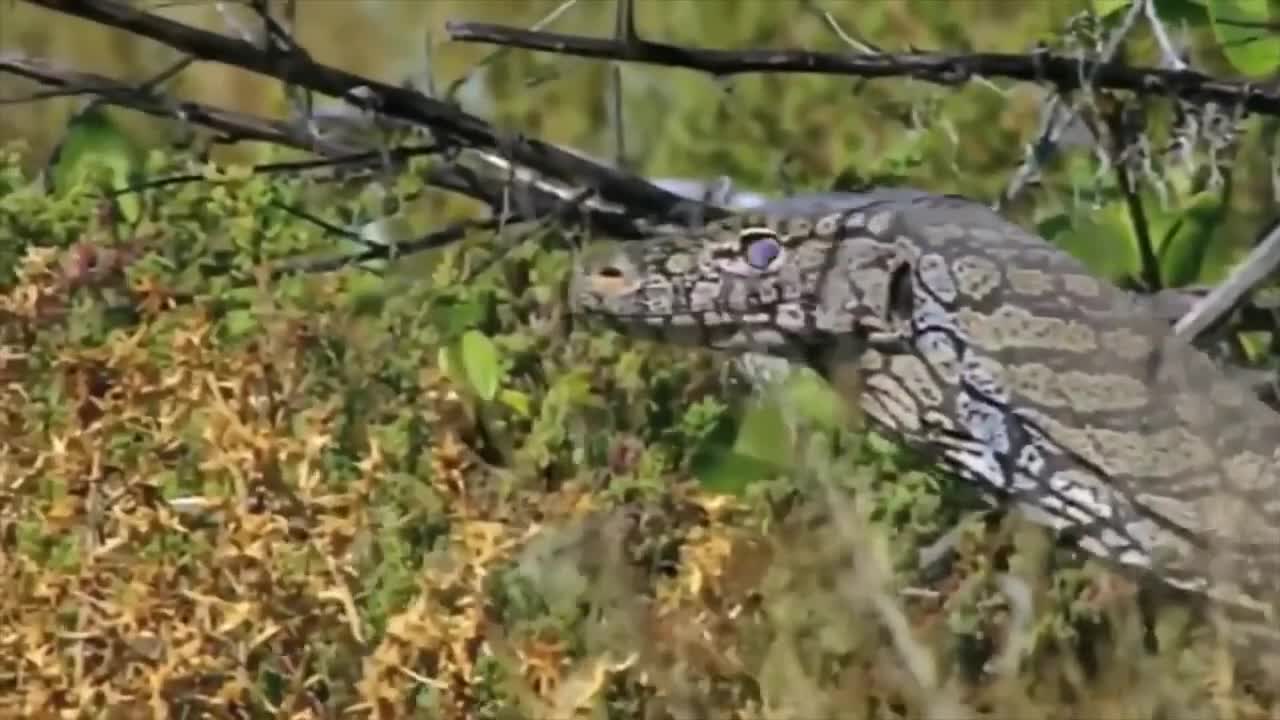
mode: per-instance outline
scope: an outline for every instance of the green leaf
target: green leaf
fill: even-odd
[[[1203,26],[1209,22],[1208,8],[1206,6],[1206,0],[1156,0],[1155,5],[1157,13],[1162,22],[1167,25],[1185,22],[1193,26]]]
[[[452,297],[442,298],[434,303],[431,315],[435,325],[446,338],[452,338],[483,323],[490,314],[493,303],[492,292],[475,292],[463,298]]]
[[[393,256],[398,245],[413,239],[413,230],[407,219],[401,215],[395,215],[377,219],[362,226],[359,233],[362,242],[374,245],[391,247]]]
[[[791,410],[825,430],[837,430],[843,427],[848,420],[848,405],[830,385],[813,371],[806,368],[790,373],[781,386],[781,401]]]
[[[782,410],[777,402],[755,401],[744,413],[731,441],[717,433],[710,438],[693,459],[692,471],[702,487],[710,491],[734,494],[740,494],[751,484],[772,478],[784,472],[793,460],[790,430],[786,424]]]
[[[775,402],[757,402],[748,407],[739,427],[733,448],[734,453],[766,462],[785,464],[792,460],[791,432],[786,423],[780,406]]]
[[[119,189],[129,186],[133,176],[140,171],[142,160],[141,150],[108,115],[104,106],[92,102],[69,120],[65,131],[49,162],[49,177],[54,191],[60,193],[85,180],[87,172],[96,164],[104,165],[110,173],[110,188]],[[122,216],[131,223],[137,221],[141,211],[140,198],[135,193],[116,197],[115,202]]]
[[[489,337],[476,330],[470,330],[463,334],[459,347],[463,372],[469,386],[482,400],[489,401],[496,397],[502,374],[498,348]]]
[[[1272,21],[1268,0],[1206,0],[1215,36],[1224,54],[1236,69],[1248,75],[1262,77],[1274,72],[1280,65],[1280,36],[1273,30],[1261,26],[1247,27],[1238,23],[1264,25]]]
[[[1158,252],[1162,280],[1165,287],[1181,287],[1194,283],[1201,278],[1205,258],[1217,226],[1223,215],[1224,207],[1221,196],[1217,192],[1204,191],[1192,197],[1159,245]]]
[[[351,275],[348,280],[347,287],[347,305],[355,315],[373,316],[379,314],[384,306],[387,296],[387,282],[384,277],[370,272],[359,272]]]
[[[530,417],[531,413],[531,405],[529,395],[525,393],[509,389],[503,389],[498,394],[498,400],[509,407],[520,416],[526,418]]]
[[[223,319],[223,326],[225,331],[231,338],[236,339],[248,336],[260,330],[260,324],[254,312],[250,309],[234,309],[227,312]]]
[[[1085,264],[1090,271],[1111,281],[1138,274],[1140,263],[1136,238],[1124,201],[1112,201],[1097,209],[1083,208],[1071,213],[1051,217],[1040,222],[1038,228],[1046,239],[1068,252]]]
[[[1116,12],[1124,9],[1130,7],[1130,0],[1093,0],[1093,8],[1095,13],[1100,17],[1106,17]]]
[[[776,464],[720,447],[710,449],[694,464],[693,473],[703,488],[712,492],[740,495],[747,487],[754,483],[767,480],[779,474],[783,469]]]

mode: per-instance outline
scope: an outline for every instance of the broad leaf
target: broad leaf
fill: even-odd
[[[1136,240],[1126,206],[1123,201],[1111,201],[1096,209],[1081,209],[1048,218],[1038,223],[1037,230],[1048,240],[1083,262],[1090,271],[1112,281],[1128,276],[1138,276],[1140,263]]]
[[[1114,13],[1127,9],[1131,5],[1130,0],[1093,0],[1092,4],[1094,12],[1100,17],[1107,17]]]
[[[796,413],[824,430],[837,430],[844,426],[849,418],[848,405],[830,385],[812,370],[802,369],[788,375],[781,388],[781,400],[788,410]]]
[[[693,463],[693,472],[703,487],[711,491],[738,494],[754,483],[769,479],[784,471],[794,460],[791,443],[791,433],[777,402],[757,401],[746,410],[737,429],[731,447],[724,441],[712,442],[705,446]]]
[[[782,466],[761,459],[723,448],[714,448],[705,453],[695,464],[693,471],[701,486],[707,490],[714,492],[738,495],[745,491],[752,484],[767,480],[778,475],[782,470]]]
[[[141,150],[110,117],[102,105],[91,104],[70,119],[60,142],[51,155],[49,163],[49,178],[55,192],[62,192],[84,180],[86,172],[95,163],[105,164],[111,173],[111,188],[118,189],[127,187],[141,165]],[[114,201],[125,220],[136,223],[141,211],[139,196],[135,194],[127,194],[116,197]]]
[[[483,401],[490,401],[496,396],[502,375],[502,370],[497,347],[488,336],[476,330],[470,330],[464,334],[460,340],[460,357],[463,373],[469,386]]]
[[[773,463],[786,463],[792,459],[791,433],[786,423],[781,409],[776,402],[758,402],[748,408],[739,427],[733,450],[742,455]]]
[[[1167,287],[1181,287],[1194,283],[1201,278],[1205,258],[1215,231],[1224,213],[1224,204],[1219,193],[1205,190],[1190,199],[1163,239],[1158,250],[1162,282]]]
[[[1236,69],[1248,75],[1261,78],[1270,74],[1280,67],[1280,34],[1265,26],[1273,21],[1273,14],[1269,7],[1269,0],[1207,0],[1206,4],[1210,15],[1214,34],[1220,45],[1224,54]]]

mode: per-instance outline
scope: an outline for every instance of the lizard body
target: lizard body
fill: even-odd
[[[736,352],[760,352],[805,361],[827,377],[853,366],[860,378],[860,397],[849,397],[876,426],[936,455],[946,468],[992,495],[1012,501],[1034,520],[1072,538],[1078,547],[1110,564],[1136,571],[1233,609],[1248,637],[1280,646],[1272,603],[1280,591],[1280,417],[1188,343],[1172,336],[1168,323],[1140,298],[1091,275],[1077,259],[973,200],[907,191],[868,197],[845,209],[735,216],[688,233],[592,248],[578,261],[570,295],[576,312],[605,318],[621,332],[678,344]]]

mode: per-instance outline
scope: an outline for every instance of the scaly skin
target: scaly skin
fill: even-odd
[[[1170,335],[1168,323],[1139,298],[1094,277],[1075,258],[974,202],[955,197],[907,193],[824,214],[738,216],[682,235],[592,247],[579,259],[570,293],[575,312],[601,318],[626,334],[732,352],[763,352],[806,362],[828,377],[856,368],[861,396],[850,398],[878,428],[935,454],[947,469],[1014,505],[1101,560],[1226,605],[1247,641],[1280,639],[1273,608],[1280,582],[1280,416],[1223,373],[1201,352]]]

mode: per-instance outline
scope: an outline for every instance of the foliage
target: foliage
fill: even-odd
[[[780,718],[957,716],[963,704],[988,717],[1263,717],[1276,711],[1216,654],[1206,619],[1172,602],[1144,611],[1134,587],[1012,517],[982,523],[983,502],[903,449],[861,429],[826,387],[801,374],[754,398],[718,358],[640,343],[570,322],[561,298],[572,245],[558,229],[510,227],[387,266],[271,279],[262,267],[278,259],[345,247],[289,208],[303,208],[342,228],[395,217],[419,232],[460,211],[457,203],[423,187],[414,172],[364,190],[251,172],[242,164],[206,161],[189,152],[153,150],[127,168],[149,179],[191,173],[204,179],[118,196],[123,154],[78,153],[50,188],[30,168],[42,165],[15,145],[0,161],[0,599],[0,715],[383,717],[465,718],[670,717]],[[747,76],[721,94],[708,79],[660,70],[627,68],[629,153],[647,174],[730,174],[747,185],[807,189],[874,181],[994,197],[1021,159],[1041,95],[862,83],[830,78]],[[1206,162],[1140,186],[1165,285],[1219,277],[1264,212],[1266,125],[1246,126],[1229,193],[1210,187]],[[1050,163],[1032,206],[1010,209],[1114,279],[1138,276],[1135,230],[1115,176],[1098,173],[1086,149]],[[485,82],[496,119],[604,154],[609,135],[600,93],[604,75],[586,64],[512,54],[491,64]],[[1009,11],[1007,4],[930,4],[922,15],[901,4],[846,3],[838,14],[865,35],[925,46],[999,46],[1057,33],[1068,10]],[[700,0],[642,7],[642,31],[705,44],[832,44],[824,26],[770,0],[727,6]],[[918,569],[919,552],[957,526],[955,558]],[[612,6],[595,2],[576,23],[599,25]],[[1161,651],[1145,651],[1148,619]],[[532,77],[565,76],[530,89]]]

